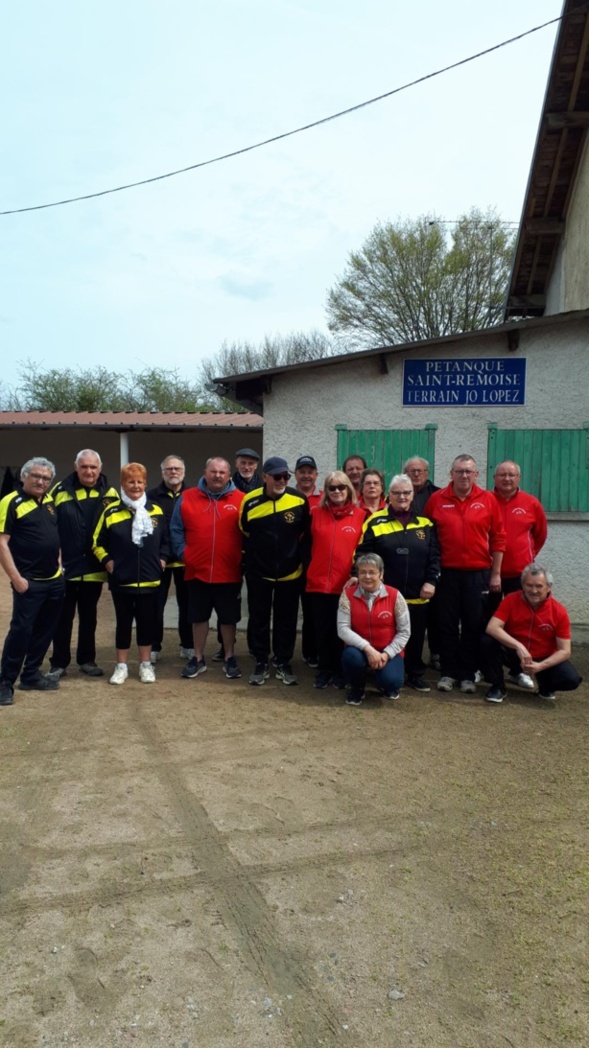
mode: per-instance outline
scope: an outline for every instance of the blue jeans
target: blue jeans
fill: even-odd
[[[342,666],[345,677],[354,691],[363,692],[365,687],[367,674],[369,668],[366,656],[360,649],[349,646],[344,649],[342,657]],[[386,694],[399,689],[404,682],[404,661],[401,655],[397,655],[381,669],[374,671],[377,687]]]

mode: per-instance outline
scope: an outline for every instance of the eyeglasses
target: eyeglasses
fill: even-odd
[[[465,476],[469,476],[474,475],[475,471],[474,470],[458,469],[453,469],[452,473],[459,475]]]
[[[341,492],[347,490],[347,485],[341,484],[335,485],[328,485],[328,492]]]
[[[40,482],[44,484],[49,484],[53,478],[51,476],[47,476],[32,472],[27,474],[28,477],[35,481]]]
[[[381,574],[378,570],[359,568],[358,571],[358,576],[371,577],[377,577]]]
[[[412,498],[413,494],[413,491],[396,491],[392,490],[388,493],[392,496],[405,499],[408,498]]]
[[[164,472],[179,472],[183,470],[185,468],[182,466],[178,466],[176,467],[164,467]]]
[[[290,478],[290,474],[288,473],[282,473],[278,474],[271,474],[272,478],[276,481],[282,480],[283,481],[287,482]]]

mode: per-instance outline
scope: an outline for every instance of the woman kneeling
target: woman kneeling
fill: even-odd
[[[383,584],[384,565],[381,556],[367,553],[356,560],[358,579],[349,583],[341,594],[338,610],[338,634],[346,646],[342,658],[342,668],[350,686],[346,701],[350,705],[362,705],[368,668],[374,670],[377,686],[386,699],[397,699],[404,678],[403,652],[410,635],[409,612],[404,598],[396,588]]]

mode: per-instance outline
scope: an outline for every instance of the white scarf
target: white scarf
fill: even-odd
[[[142,546],[144,537],[153,533],[154,527],[153,522],[149,514],[145,508],[146,500],[146,495],[144,492],[139,499],[135,501],[129,498],[123,490],[121,493],[121,501],[133,512],[132,529],[132,540],[134,544],[140,547]]]

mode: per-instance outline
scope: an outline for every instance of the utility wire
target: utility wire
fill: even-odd
[[[245,147],[169,172],[112,188],[38,205],[0,211],[0,216],[43,210],[109,195],[177,176],[244,154],[309,130],[358,111],[424,82],[467,64],[531,35],[563,20],[561,15],[470,56],[425,75],[392,90],[320,119]]]

